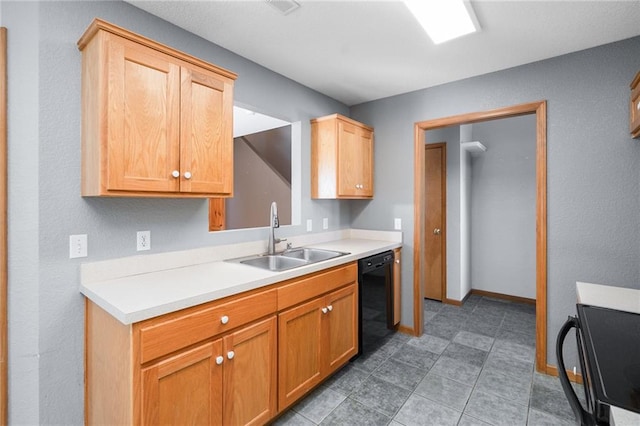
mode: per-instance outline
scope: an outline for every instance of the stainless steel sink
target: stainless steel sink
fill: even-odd
[[[274,271],[281,271],[309,264],[307,261],[300,259],[286,257],[278,255],[261,255],[259,256],[250,258],[239,261],[240,263]]]
[[[241,258],[227,260],[230,262],[240,263],[272,271],[282,271],[319,262],[337,257],[343,256],[350,253],[322,249],[308,248],[295,248],[286,250],[283,252],[271,255],[269,254],[264,254]]]
[[[290,249],[280,254],[280,256],[289,258],[302,259],[308,262],[313,263],[322,261],[345,255],[346,253],[336,251],[312,248],[297,248],[295,249]]]

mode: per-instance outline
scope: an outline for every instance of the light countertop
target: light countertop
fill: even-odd
[[[280,272],[275,272],[224,260],[266,252],[265,243],[261,241],[185,251],[133,257],[83,264],[81,270],[81,293],[124,324],[130,324],[154,317],[318,271],[358,260],[358,259],[402,246],[402,232],[372,231],[349,229],[339,231],[289,238],[295,247],[305,246],[347,252],[347,255]]]
[[[636,313],[640,313],[640,290],[617,287],[591,283],[577,282],[576,285],[578,303],[582,304],[602,307]],[[615,406],[611,406],[611,424],[617,426],[636,426],[640,425],[640,414],[629,411]]]
[[[640,290],[589,283],[581,282],[577,282],[576,285],[578,303],[582,304],[602,307],[636,313],[640,313]]]

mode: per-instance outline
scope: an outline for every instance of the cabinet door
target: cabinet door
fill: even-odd
[[[232,84],[214,73],[204,70],[182,66],[181,100],[182,106],[180,179],[182,192],[187,192],[232,195],[233,173],[233,145],[232,122],[233,92]]]
[[[338,121],[338,196],[353,196],[357,195],[360,178],[360,158],[357,127],[351,124]]]
[[[393,284],[393,325],[395,326],[399,324],[401,319],[401,248],[394,249]]]
[[[372,169],[373,153],[372,148],[373,136],[371,132],[360,128],[352,124],[338,121],[338,197],[368,197],[373,195],[372,178]]]
[[[321,307],[323,307],[324,298],[318,298],[294,308],[285,311],[278,315],[279,349],[278,353],[279,359],[279,398],[278,407],[280,411],[288,406],[321,381],[322,367],[321,351],[322,329]]]
[[[180,67],[168,56],[112,35],[108,43],[108,84],[106,129],[108,137],[101,142],[107,144],[108,158],[106,182],[107,190],[142,191],[161,191],[166,192],[177,191],[179,187],[179,180],[172,176],[172,172],[179,170],[180,140]]]
[[[264,424],[277,413],[276,400],[277,379],[276,375],[277,361],[277,321],[275,316],[244,328],[224,338],[224,365],[223,424],[230,425]]]
[[[178,354],[142,370],[142,424],[146,425],[171,424],[220,424],[222,417],[222,390],[223,366],[216,363],[216,358],[222,354],[222,343],[220,339]]]
[[[359,190],[358,195],[365,197],[373,197],[373,132],[366,129],[360,129],[358,138],[360,155],[359,158],[361,159],[359,168],[360,178],[360,184],[361,186]]]
[[[324,349],[326,358],[325,365],[327,369],[323,375],[328,375],[344,364],[357,353],[358,345],[358,324],[357,320],[358,304],[357,285],[353,284],[345,288],[332,293],[325,298],[325,306],[322,311],[327,310],[323,318],[325,329]]]

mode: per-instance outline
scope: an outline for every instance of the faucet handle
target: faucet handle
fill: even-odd
[[[288,250],[292,248],[292,243],[288,242],[286,246],[287,251]]]
[[[277,238],[273,241],[275,241],[275,244],[277,244],[281,242],[287,241],[287,239],[285,238]],[[287,247],[289,247],[290,243],[289,244],[288,242]]]

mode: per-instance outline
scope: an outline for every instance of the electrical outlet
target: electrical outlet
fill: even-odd
[[[138,231],[137,234],[137,251],[139,251],[150,250],[151,246],[150,233],[150,231]]]
[[[307,219],[306,224],[306,231],[308,232],[312,232],[313,228],[313,226],[312,219]]]
[[[401,218],[394,218],[394,229],[396,230],[400,230],[402,229]]]
[[[69,240],[69,257],[74,258],[87,257],[88,253],[88,245],[87,234],[81,234],[79,235],[70,235]]]
[[[326,230],[327,230],[329,226],[328,223],[328,218],[323,218],[323,229]]]

